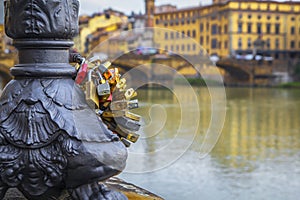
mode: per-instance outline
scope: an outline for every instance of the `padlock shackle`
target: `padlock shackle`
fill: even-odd
[[[101,80],[105,80],[104,79],[100,71],[96,70],[96,72],[100,78]]]
[[[83,66],[81,65],[85,64],[86,60],[87,59],[83,57],[82,56],[80,65]]]
[[[92,81],[92,73],[93,73],[96,68],[97,70],[97,66],[93,68],[88,71],[88,81]]]

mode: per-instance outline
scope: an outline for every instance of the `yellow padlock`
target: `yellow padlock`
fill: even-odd
[[[121,91],[125,90],[126,86],[126,80],[127,79],[123,78],[119,80],[119,83],[118,81],[116,87]]]
[[[92,79],[92,75],[93,69],[88,72],[88,81],[86,83],[86,92],[85,92],[87,104],[88,104],[90,108],[95,109],[99,108],[99,98],[97,94],[97,90],[95,85]]]
[[[131,88],[127,90],[126,91],[124,95],[127,100],[131,99],[132,98],[137,96],[136,90],[135,92],[133,88]]]

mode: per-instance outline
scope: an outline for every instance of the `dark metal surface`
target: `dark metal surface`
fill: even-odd
[[[19,51],[19,64],[13,67],[11,72],[15,79],[8,83],[0,99],[0,198],[2,199],[9,188],[18,188],[27,199],[57,199],[63,191],[68,191],[72,199],[96,200],[105,199],[128,199],[122,194],[108,189],[98,182],[104,180],[121,172],[125,166],[127,155],[125,147],[115,135],[110,131],[87,105],[83,92],[74,82],[75,70],[69,63],[69,49],[74,43],[70,40],[78,33],[78,13],[79,1],[75,0],[58,1],[54,0],[6,0],[5,5],[5,23],[7,35],[14,39],[14,43]]]

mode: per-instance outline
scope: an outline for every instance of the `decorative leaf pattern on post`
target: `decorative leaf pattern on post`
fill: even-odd
[[[6,33],[11,37],[15,39],[33,38],[37,36],[43,38],[47,38],[70,39],[74,37],[78,32],[78,22],[79,0],[6,0],[5,3],[6,11],[5,15],[6,27]],[[21,22],[22,26],[19,26]]]
[[[39,34],[46,31],[43,29],[48,29],[47,31],[51,31],[49,29],[50,28],[48,23],[50,21],[47,15],[43,14],[46,13],[43,11],[41,6],[36,3],[36,0],[31,0],[29,3],[28,1],[24,11],[27,17],[29,18],[25,19],[26,26],[25,31],[25,33],[31,34],[29,33]],[[41,1],[44,2],[45,4],[45,1]]]

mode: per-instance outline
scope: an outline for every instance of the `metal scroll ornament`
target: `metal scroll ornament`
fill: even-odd
[[[16,188],[22,192],[27,199],[57,199],[63,191],[68,191],[71,199],[78,200],[88,199],[92,200],[109,199],[127,199],[123,194],[108,189],[101,182],[119,173],[124,169],[127,157],[126,148],[117,136],[111,132],[103,122],[87,104],[84,93],[74,81],[76,74],[76,69],[69,64],[69,50],[73,43],[70,39],[78,33],[78,10],[79,2],[75,0],[5,0],[5,23],[7,35],[14,39],[14,44],[19,52],[19,64],[12,68],[11,74],[16,78],[7,84],[0,99],[0,199],[3,199],[8,188]]]

